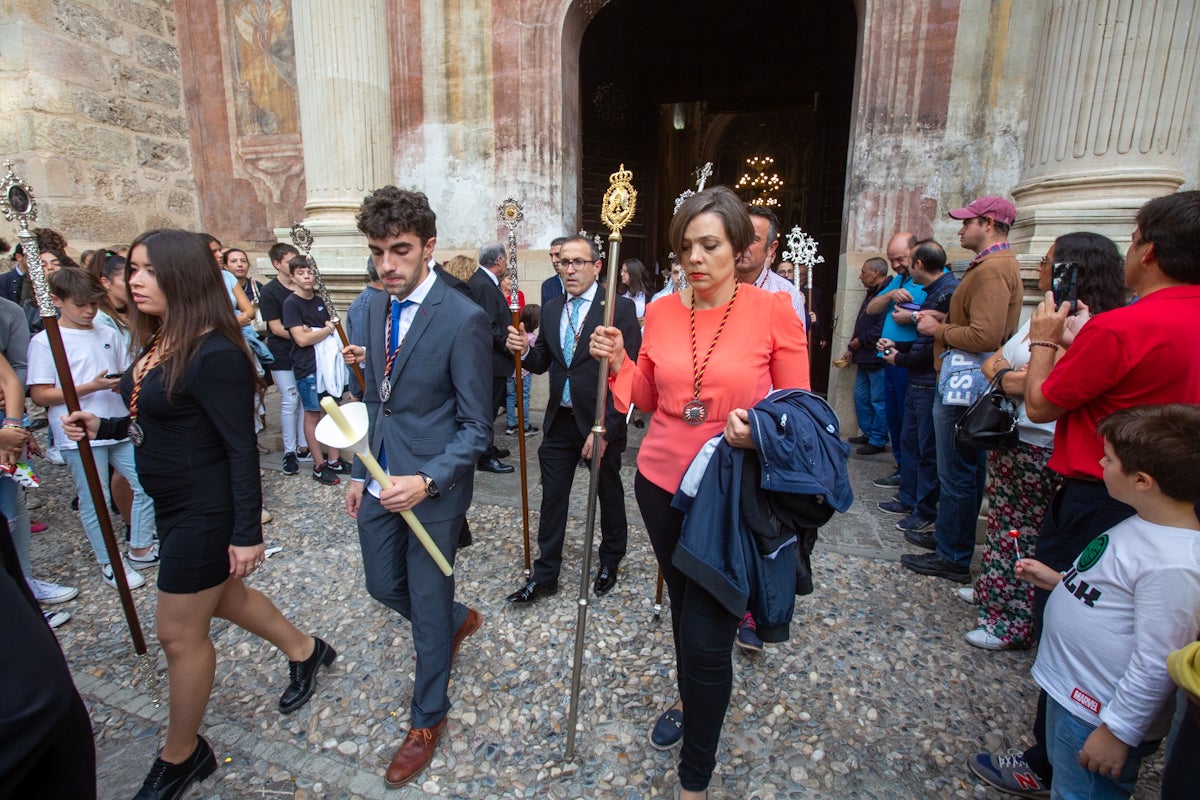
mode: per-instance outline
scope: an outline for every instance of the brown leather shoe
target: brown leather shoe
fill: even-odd
[[[474,609],[469,608],[468,613],[464,621],[455,633],[453,639],[451,655],[451,666],[455,662],[459,649],[463,641],[481,627],[482,621],[482,617],[480,613]]]
[[[392,759],[385,775],[385,783],[388,788],[398,788],[414,780],[426,768],[433,758],[437,743],[448,722],[444,717],[437,725],[429,728],[415,728],[410,731]]]

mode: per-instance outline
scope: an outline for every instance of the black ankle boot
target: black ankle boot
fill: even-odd
[[[280,698],[279,709],[283,714],[289,714],[300,708],[308,701],[315,690],[317,674],[321,666],[328,666],[337,658],[337,652],[320,638],[314,637],[314,650],[306,661],[289,661],[290,684]]]
[[[202,781],[216,770],[216,760],[211,746],[202,736],[198,736],[196,749],[188,759],[179,764],[171,764],[157,757],[139,792],[134,796],[133,800],[175,800],[181,797],[193,781]]]

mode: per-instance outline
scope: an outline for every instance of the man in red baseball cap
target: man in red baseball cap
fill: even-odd
[[[963,208],[950,211],[950,216],[963,222],[958,234],[963,247],[977,252],[950,301],[949,312],[921,311],[917,325],[918,334],[932,336],[939,383],[934,399],[933,412],[940,497],[934,532],[905,531],[907,541],[934,552],[901,556],[902,565],[915,572],[961,583],[969,583],[977,517],[983,497],[986,473],[986,453],[955,441],[955,424],[975,397],[987,387],[979,365],[1014,333],[1018,325],[1023,292],[1018,262],[1006,239],[1016,211],[1011,202],[997,196],[982,196]]]
[[[1014,222],[1016,215],[1016,210],[1012,203],[1002,197],[996,196],[982,196],[965,207],[950,211],[949,216],[954,219],[962,221],[986,218],[1003,226],[1004,239],[1006,240],[1008,230]]]

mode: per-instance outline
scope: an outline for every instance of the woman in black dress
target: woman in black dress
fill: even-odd
[[[305,635],[289,622],[267,597],[243,583],[264,561],[260,519],[261,488],[252,414],[256,374],[213,258],[198,235],[178,230],[156,230],[141,235],[131,246],[126,274],[134,352],[142,352],[119,384],[131,416],[107,421],[82,412],[66,417],[64,428],[72,438],[103,438],[128,435],[137,447],[136,461],[142,485],[155,502],[161,557],[158,579],[157,633],[167,658],[169,683],[169,721],[165,745],[135,800],[178,796],[191,781],[203,779],[216,768],[212,749],[198,731],[213,686],[216,656],[209,630],[213,617],[224,618],[272,643],[290,658],[290,684],[279,702],[280,712],[291,713],[310,699],[320,667],[332,663],[337,653],[321,639]]]

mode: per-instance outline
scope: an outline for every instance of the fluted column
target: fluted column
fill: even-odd
[[[385,0],[345,0],[336,4],[317,0],[292,0],[299,106],[306,184],[305,221],[315,237],[313,252],[329,284],[337,283],[337,273],[345,273],[347,282],[361,290],[365,273],[366,244],[357,230],[354,217],[366,193],[392,182],[391,95]],[[287,230],[276,231],[281,241],[289,241]]]
[[[1149,198],[1175,191],[1184,181],[1181,169],[1183,135],[1200,82],[1197,78],[1200,50],[1200,4],[1192,0],[1051,0],[1046,16],[1020,183],[1013,191],[1019,213],[1012,239],[1040,252],[1056,235],[1085,227],[1127,241],[1134,211]]]

